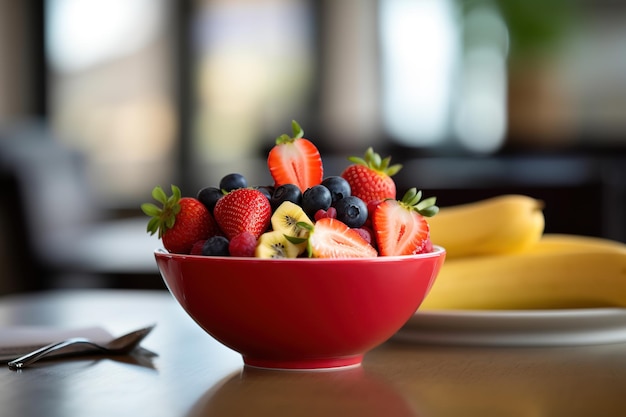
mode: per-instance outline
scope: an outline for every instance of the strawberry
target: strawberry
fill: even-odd
[[[214,208],[214,214],[216,222],[229,240],[245,231],[252,233],[256,239],[269,228],[272,211],[270,203],[266,196],[260,190],[249,188],[240,188],[232,191],[223,196],[216,204]]]
[[[319,151],[313,143],[303,137],[303,131],[296,121],[292,121],[293,136],[284,134],[277,138],[274,146],[270,151],[268,156],[267,163],[270,173],[275,182],[276,187],[286,184],[294,184],[299,187],[302,192],[312,187],[321,183],[323,179],[323,166],[321,157]]]
[[[152,203],[146,203],[141,206],[142,211],[151,218],[148,223],[147,230],[151,235],[157,233],[165,248],[172,253],[187,254],[191,253],[192,248],[195,243],[220,233],[219,229],[209,210],[195,198],[185,197],[181,198],[181,191],[177,186],[171,185],[172,195],[168,197],[161,187],[155,187],[152,192],[153,198],[162,204],[161,208]]]
[[[371,147],[367,149],[364,158],[356,157],[352,157],[348,158],[353,164],[347,167],[341,175],[350,185],[352,195],[358,197],[367,204],[373,201],[377,201],[396,198],[396,187],[395,183],[391,177],[397,173],[402,167],[400,164],[389,166],[391,157],[381,159],[380,155],[374,152]]]
[[[421,254],[429,244],[429,226],[425,218],[435,215],[439,210],[435,203],[436,199],[432,197],[421,201],[422,192],[412,188],[406,192],[401,201],[390,199],[381,202],[375,209],[372,220],[378,251],[381,256]]]
[[[317,221],[314,226],[305,225],[311,228],[308,239],[309,256],[316,258],[352,258],[375,257],[378,255],[376,250],[355,230],[350,228],[342,222],[333,218],[326,217]]]

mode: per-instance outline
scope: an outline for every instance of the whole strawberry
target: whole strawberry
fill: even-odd
[[[222,197],[216,204],[214,210],[215,219],[220,228],[229,240],[245,231],[252,233],[256,239],[269,228],[270,221],[272,212],[270,203],[266,196],[259,190],[250,188],[241,188],[232,191]]]
[[[432,247],[430,242],[429,227],[425,217],[435,216],[439,209],[435,204],[436,199],[432,197],[421,201],[422,192],[412,188],[406,192],[401,201],[389,199],[378,204],[372,216],[372,220],[378,251],[381,256],[406,255],[421,253]]]
[[[347,167],[341,175],[350,184],[351,190],[351,194],[361,199],[367,204],[373,201],[381,201],[389,198],[396,199],[396,185],[391,177],[397,173],[402,167],[400,164],[390,165],[390,157],[382,159],[371,147],[367,149],[364,158],[356,157],[352,157],[348,158],[353,164]]]
[[[172,195],[168,197],[161,187],[155,187],[152,192],[153,198],[160,203],[162,208],[152,203],[144,203],[141,207],[142,211],[151,218],[148,223],[147,230],[153,236],[156,232],[162,241],[164,248],[172,253],[189,254],[195,243],[220,233],[218,226],[206,207],[195,198],[185,197],[181,198],[181,191],[177,186],[171,185]]]

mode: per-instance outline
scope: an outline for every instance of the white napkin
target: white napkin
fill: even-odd
[[[19,327],[0,328],[0,363],[4,363],[51,343],[57,342],[74,337],[86,337],[98,343],[106,343],[114,337],[107,331],[100,327],[89,327],[72,329],[31,326],[21,326]],[[77,347],[77,348],[86,350],[90,347]]]

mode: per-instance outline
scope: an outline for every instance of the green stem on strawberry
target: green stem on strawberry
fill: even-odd
[[[382,159],[379,153],[374,152],[373,148],[369,147],[366,151],[363,157],[352,156],[348,158],[348,160],[358,165],[365,166],[378,172],[384,173],[390,177],[396,174],[401,170],[402,166],[401,164],[390,165],[391,161],[391,156]]]
[[[292,136],[285,134],[280,135],[276,140],[276,145],[294,142],[296,139],[304,138],[304,132],[300,125],[294,120],[292,120]]]
[[[415,187],[409,189],[404,195],[400,203],[405,207],[411,210],[415,211],[423,216],[428,217],[432,217],[438,213],[439,207],[435,205],[436,201],[436,197],[432,197],[422,200],[422,191],[420,190],[418,191]]]
[[[158,202],[162,204],[162,209],[152,203],[145,203],[141,205],[142,212],[151,217],[148,223],[147,230],[152,236],[157,232],[160,239],[165,232],[173,227],[176,215],[180,212],[181,208],[179,203],[182,195],[180,189],[175,185],[171,185],[172,195],[168,197],[164,191],[160,186],[156,186],[152,191],[151,196]]]

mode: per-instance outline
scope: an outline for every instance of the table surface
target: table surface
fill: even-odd
[[[420,345],[390,341],[368,353],[362,366],[341,371],[311,372],[270,371],[244,367],[241,357],[206,334],[188,317],[167,291],[72,290],[0,297],[0,326],[29,325],[64,327],[102,326],[115,335],[154,322],[157,326],[141,345],[159,354],[154,358],[125,356],[114,358],[85,357],[42,362],[22,371],[0,370],[0,416],[5,417],[189,416],[350,416],[491,417],[581,416],[624,417],[626,413],[626,344],[559,347],[475,347]]]

